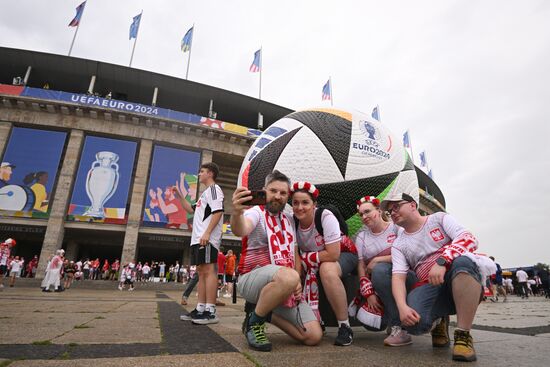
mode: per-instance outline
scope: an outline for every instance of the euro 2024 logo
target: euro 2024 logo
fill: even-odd
[[[362,154],[379,159],[389,159],[390,155],[388,152],[384,151],[379,142],[378,142],[381,138],[380,131],[371,123],[362,119],[359,123],[359,127],[365,138],[365,143],[354,142],[352,146],[355,149],[359,150]]]

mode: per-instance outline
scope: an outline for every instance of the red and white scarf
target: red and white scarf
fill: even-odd
[[[304,268],[306,273],[303,291],[303,298],[309,305],[317,318],[321,323],[321,318],[319,310],[319,294],[317,273],[320,265],[319,252],[305,252],[301,254],[302,264]]]
[[[272,215],[264,206],[260,206],[261,211],[264,213],[265,217],[267,239],[271,263],[275,265],[287,267],[294,269],[295,267],[295,260],[294,256],[295,252],[295,238],[291,224],[286,215],[282,214]],[[296,303],[293,294],[291,294],[288,299],[284,301],[282,305],[285,307],[295,307]]]

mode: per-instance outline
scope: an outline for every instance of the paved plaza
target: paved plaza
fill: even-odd
[[[354,327],[355,339],[351,347],[337,347],[333,345],[336,329],[330,328],[319,347],[306,347],[298,345],[272,326],[267,328],[274,347],[271,353],[256,352],[249,349],[240,330],[243,317],[243,301],[217,308],[221,319],[219,325],[201,326],[179,320],[179,315],[186,310],[179,304],[181,293],[173,284],[169,287],[160,284],[153,288],[131,292],[117,290],[114,282],[112,291],[103,283],[101,289],[79,288],[60,293],[43,293],[36,287],[5,288],[0,293],[0,366],[158,366],[347,366],[416,366],[466,365],[451,361],[451,348],[432,349],[430,336],[414,337],[413,345],[400,348],[383,347],[382,342],[386,334],[369,332],[360,327]],[[478,359],[472,366],[545,366],[550,358],[550,300],[534,296],[525,301],[512,295],[507,303],[483,303],[480,307],[473,332]]]

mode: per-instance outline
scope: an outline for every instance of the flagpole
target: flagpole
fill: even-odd
[[[329,76],[329,87],[330,93],[331,107],[333,107],[333,96],[332,85],[331,76]]]
[[[140,14],[140,23],[137,30],[135,39],[134,44],[132,51],[130,60],[129,65],[129,67],[131,67],[133,59],[135,48],[136,46],[139,33],[139,30],[141,23],[143,11],[143,9]]]
[[[187,63],[186,75],[185,79],[188,80],[188,76],[190,64],[191,54],[192,50],[192,46],[194,35],[194,22],[192,28],[193,29],[192,33],[191,42],[189,46],[188,65]]]
[[[263,61],[263,52],[262,48],[263,48],[261,45],[260,52],[260,60],[259,64],[260,68],[259,73],[259,100],[261,100],[262,83]]]
[[[78,24],[76,28],[75,33],[73,37],[69,51],[68,56],[71,56],[71,54],[75,41],[80,25],[83,15],[83,14],[85,10],[85,5],[80,16],[80,19],[78,20]]]

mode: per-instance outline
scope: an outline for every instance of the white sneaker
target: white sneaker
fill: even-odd
[[[231,298],[232,296],[233,295],[227,293],[223,295],[223,298]]]

